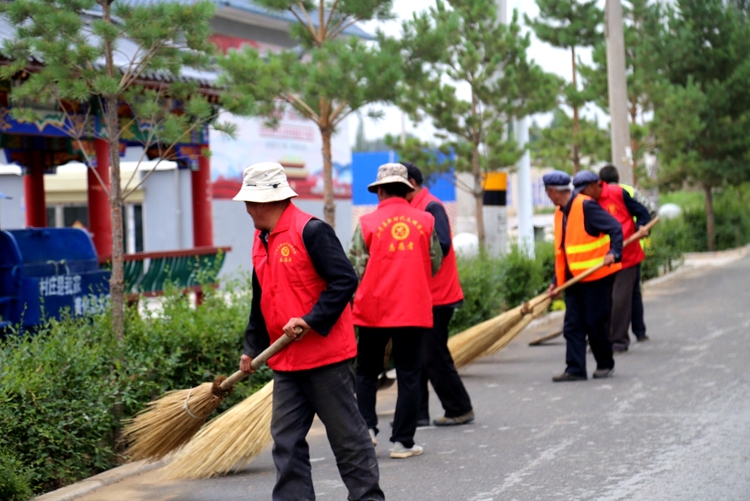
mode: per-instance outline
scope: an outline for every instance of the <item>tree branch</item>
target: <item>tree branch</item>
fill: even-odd
[[[305,18],[306,22],[303,22],[306,26],[309,32],[313,37],[318,44],[323,43],[319,39],[318,34],[315,29],[311,19],[301,0],[297,0],[297,4],[301,10]],[[290,6],[290,10],[294,13],[293,8]]]
[[[296,108],[317,124],[320,124],[321,119],[319,115],[306,103],[295,95],[290,93],[287,93],[280,96],[282,99]]]
[[[330,10],[330,15],[327,20],[325,24],[325,29],[324,33],[329,31],[330,25],[337,7],[340,1],[341,0],[335,0]],[[321,11],[322,13],[322,9],[321,7]]]

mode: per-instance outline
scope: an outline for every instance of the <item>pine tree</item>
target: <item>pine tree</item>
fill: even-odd
[[[705,195],[707,250],[715,250],[716,244],[713,190],[727,183],[735,184],[750,179],[750,168],[747,160],[750,156],[750,76],[750,25],[737,7],[722,0],[677,0],[674,5],[666,5],[659,11],[663,27],[658,40],[651,49],[660,63],[656,71],[665,84],[655,96],[655,114],[653,123],[662,165],[658,180],[663,187],[683,187],[686,183],[702,187]]]
[[[17,103],[24,101],[53,102],[67,118],[62,130],[78,143],[85,155],[84,139],[99,137],[108,141],[110,148],[110,187],[101,186],[109,194],[112,222],[112,271],[110,285],[113,331],[119,339],[124,335],[123,202],[138,186],[126,191],[121,184],[119,142],[124,133],[130,133],[130,140],[140,139],[145,149],[158,145],[161,158],[170,157],[176,144],[210,123],[222,128],[216,121],[219,109],[211,97],[200,92],[197,83],[184,82],[179,76],[183,68],[205,69],[209,67],[211,50],[208,40],[211,30],[209,23],[215,9],[211,1],[199,1],[190,5],[175,3],[133,3],[110,0],[15,0],[0,3],[0,10],[17,28],[15,35],[2,49],[12,62],[0,69],[0,79],[12,79],[24,70],[32,57],[45,63],[12,90],[11,99]],[[247,110],[252,101],[244,96],[227,95],[227,101],[235,111]],[[14,113],[33,119],[34,109],[15,108]],[[168,100],[182,101],[182,108],[174,113],[169,109]],[[130,118],[122,123],[118,114],[124,107]],[[86,155],[87,166],[93,169],[93,160]],[[100,121],[103,129],[96,130],[95,123]],[[157,77],[158,85],[148,81]]]
[[[593,46],[597,41],[603,38],[601,27],[604,18],[602,10],[597,6],[597,0],[535,0],[541,12],[538,18],[532,20],[525,16],[526,23],[532,28],[539,39],[555,47],[566,49],[570,49],[572,66],[572,81],[564,88],[565,102],[572,110],[573,118],[572,150],[573,172],[578,172],[580,168],[580,110],[588,101],[587,94],[578,89],[578,74],[576,52],[577,48]]]
[[[228,75],[231,86],[260,98],[271,121],[281,107],[288,105],[316,124],[320,131],[323,145],[324,215],[325,221],[335,227],[335,206],[332,174],[331,139],[337,128],[349,115],[371,104],[393,102],[397,96],[398,83],[402,77],[401,58],[396,44],[384,36],[379,36],[379,43],[373,46],[354,37],[345,37],[345,30],[360,21],[389,19],[392,0],[320,0],[316,1],[286,0],[255,0],[260,4],[274,10],[291,12],[299,22],[293,27],[292,37],[300,42],[299,50],[265,54],[262,58],[253,48],[228,54],[222,64]],[[247,72],[265,74],[260,85],[249,85],[245,78]],[[378,112],[372,112],[371,116],[379,116]]]
[[[403,23],[402,47],[406,57],[404,93],[399,105],[415,122],[428,118],[439,131],[436,137],[440,144],[435,147],[409,137],[402,146],[393,143],[403,158],[418,162],[430,172],[445,172],[452,169],[473,174],[473,186],[458,186],[475,196],[477,228],[480,244],[484,246],[485,234],[483,215],[483,179],[486,173],[514,165],[523,153],[516,143],[507,136],[507,125],[513,117],[525,116],[552,109],[560,92],[560,82],[557,77],[545,72],[525,55],[530,44],[529,35],[522,36],[516,15],[508,25],[499,23],[495,0],[450,0],[450,10],[443,1],[438,0],[435,6]],[[469,90],[469,97],[465,100],[460,98],[456,90],[459,85]]]
[[[559,170],[571,172],[573,164],[573,152],[569,146],[573,139],[573,120],[560,108],[554,111],[553,120],[547,128],[539,128],[535,137],[530,137],[529,143],[532,160],[538,167],[552,167]],[[580,147],[581,163],[590,166],[602,162],[606,162],[611,156],[611,144],[608,131],[601,128],[596,120],[589,120],[583,117],[579,122],[578,142]]]

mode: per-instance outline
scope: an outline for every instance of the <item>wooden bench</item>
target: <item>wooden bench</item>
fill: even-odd
[[[130,302],[135,302],[141,297],[153,297],[163,295],[166,284],[171,284],[186,293],[196,292],[197,304],[201,303],[204,286],[217,286],[218,276],[227,252],[231,251],[231,247],[199,247],[192,249],[128,254],[124,256],[124,279],[126,296]],[[111,256],[99,256],[100,267],[111,268]]]

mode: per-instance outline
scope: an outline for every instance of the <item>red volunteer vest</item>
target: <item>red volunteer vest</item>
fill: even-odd
[[[448,254],[443,260],[440,268],[438,272],[431,280],[431,286],[433,305],[438,306],[450,305],[461,301],[464,297],[460,283],[458,274],[456,256],[452,244],[451,245]],[[428,204],[432,202],[438,203],[442,206],[442,202],[430,193],[427,188],[423,188],[414,198],[410,204],[417,209],[425,211]]]
[[[393,197],[380,202],[377,211],[360,218],[360,226],[370,257],[355,297],[354,312],[354,323],[358,326],[382,328],[393,327],[420,327],[429,328],[433,326],[432,307],[432,296],[430,291],[431,263],[429,249],[435,219],[430,214],[412,207],[404,198]]]
[[[599,204],[617,220],[621,224],[623,232],[623,237],[626,239],[633,235],[636,231],[635,223],[624,202],[623,193],[623,188],[619,186],[603,183],[603,187],[601,195],[598,200]],[[642,247],[640,245],[632,244],[623,248],[622,265],[623,269],[632,267],[642,262],[645,257]]]
[[[283,334],[282,329],[292,317],[300,318],[309,313],[327,284],[317,273],[306,250],[302,237],[303,229],[313,216],[303,212],[290,203],[268,238],[268,252],[259,237],[260,232],[256,231],[252,254],[253,264],[262,290],[261,309],[272,344]],[[350,306],[348,304],[328,336],[324,337],[313,331],[306,334],[300,341],[292,343],[268,361],[269,367],[277,371],[300,371],[327,365],[356,357],[357,349]]]

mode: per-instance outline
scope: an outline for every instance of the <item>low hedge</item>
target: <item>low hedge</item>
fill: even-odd
[[[0,343],[0,466],[19,462],[26,468],[17,485],[25,478],[32,491],[38,493],[58,488],[115,466],[123,461],[116,439],[123,420],[134,415],[149,401],[169,390],[191,387],[237,369],[250,305],[248,285],[237,283],[225,290],[207,292],[203,307],[192,308],[187,298],[176,291],[170,291],[157,308],[139,314],[135,309],[128,311],[126,335],[121,342],[112,337],[108,315],[103,315],[86,320],[49,321],[35,335],[11,335]],[[220,410],[235,404],[271,378],[268,369],[257,372],[250,385],[241,384]],[[0,499],[7,499],[2,490],[6,485],[0,481]]]
[[[537,242],[534,259],[530,259],[514,244],[508,253],[497,257],[482,253],[473,257],[458,256],[459,277],[465,298],[461,307],[457,309],[450,327],[451,334],[455,334],[520,304],[546,290],[552,280],[554,272],[554,248],[550,242]]]

